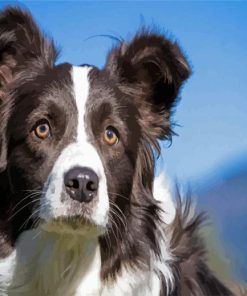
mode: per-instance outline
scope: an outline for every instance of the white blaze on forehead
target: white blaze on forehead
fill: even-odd
[[[93,170],[99,177],[99,182],[97,202],[92,209],[91,219],[98,225],[105,226],[108,219],[109,201],[107,191],[106,178],[102,162],[96,149],[90,142],[86,132],[89,127],[86,127],[85,121],[86,107],[90,89],[89,74],[92,68],[87,66],[82,67],[72,67],[71,72],[72,84],[72,94],[76,103],[77,111],[77,130],[76,139],[63,149],[56,161],[45,185],[46,198],[41,200],[41,204],[44,203],[41,207],[41,217],[47,221],[60,216],[66,216],[68,212],[68,205],[66,202],[62,202],[62,195],[64,191],[64,174],[75,167],[87,167]]]
[[[77,140],[78,145],[84,150],[84,165],[80,164],[83,166],[87,166],[93,169],[97,174],[100,179],[99,188],[98,195],[99,193],[99,200],[96,207],[93,210],[93,218],[97,224],[106,224],[106,214],[109,208],[108,199],[106,185],[106,178],[104,172],[102,163],[96,150],[88,141],[87,137],[85,120],[86,106],[89,95],[90,86],[89,79],[89,73],[92,68],[88,66],[82,67],[72,67],[72,75],[74,91],[74,95],[77,107],[78,113]]]
[[[85,122],[86,103],[89,95],[89,90],[90,86],[89,84],[88,75],[90,71],[93,68],[86,66],[82,67],[73,67],[72,70],[72,75],[74,91],[74,95],[77,107],[78,115],[77,137],[77,142],[81,143],[86,141],[87,139],[86,131]]]

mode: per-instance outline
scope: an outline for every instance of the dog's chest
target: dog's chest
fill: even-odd
[[[41,296],[109,296],[115,295],[120,296],[131,295],[138,296],[158,296],[160,284],[157,274],[152,270],[134,270],[130,268],[123,268],[115,280],[110,281],[103,283],[100,277],[101,263],[100,249],[97,239],[86,242],[82,237],[78,243],[78,236],[73,241],[73,237],[64,237],[59,240],[55,237],[51,236],[38,238],[36,231],[29,231],[23,235],[22,239],[19,243],[17,249],[11,257],[8,266],[12,266],[12,270],[7,272],[8,274],[12,273],[6,288],[6,293],[0,295],[5,296]]]
[[[125,296],[127,295],[132,296],[160,296],[160,281],[156,273],[152,271],[145,271],[134,269],[136,270],[130,269],[124,269],[121,273],[113,283],[109,283],[104,286],[101,293],[101,296],[108,296],[112,295]],[[81,294],[77,296],[84,295]]]
[[[64,236],[59,240],[51,235],[47,238],[35,238],[35,231],[30,231],[21,237],[16,250],[9,258],[9,264],[5,263],[13,268],[8,273],[8,280],[6,277],[6,292],[3,296],[34,296],[62,296],[60,295],[72,296],[77,295],[77,289],[81,286],[82,295],[100,295],[100,253],[97,239],[86,242],[82,236],[78,242],[78,237],[69,236],[69,237]],[[1,271],[0,273],[0,282],[1,280]]]

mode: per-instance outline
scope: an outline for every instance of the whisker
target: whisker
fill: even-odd
[[[114,219],[111,219],[112,227],[113,228],[111,228],[113,232],[116,239],[116,243],[118,241],[117,238],[117,234],[119,234],[121,240],[122,238],[123,240],[123,237],[122,233],[119,228],[117,224]],[[116,230],[116,232],[114,232],[114,227]],[[113,218],[112,215],[111,218]]]
[[[110,194],[118,196],[123,198],[130,202],[130,199],[127,197],[121,194],[113,192],[108,191],[108,194]]]
[[[36,195],[42,194],[44,192],[34,192],[26,196],[17,203],[12,209],[12,210],[16,209],[18,205],[25,201],[27,199],[32,197]]]
[[[68,265],[62,273],[62,277],[70,270],[72,266],[70,265],[72,264]]]
[[[108,253],[110,253],[111,246],[111,242],[109,236],[109,230],[107,227],[106,231],[107,233],[105,237],[106,238],[106,242],[108,247]]]
[[[33,189],[25,189],[19,191],[23,192],[31,192],[38,191],[42,188],[39,186]]]
[[[32,217],[34,217],[39,211],[39,209],[38,209],[32,213],[25,221],[21,226],[19,229],[20,230],[25,227]]]
[[[11,221],[17,214],[28,206],[32,203],[36,202],[37,201],[41,199],[39,198],[41,197],[37,198],[33,200],[26,204],[15,212],[15,213],[8,218],[8,221]]]
[[[111,203],[110,203],[111,205],[116,206],[120,214],[123,216],[121,217],[118,213],[118,212],[117,212],[113,209],[111,209],[112,213],[116,216],[123,225],[125,230],[127,231],[128,227],[127,228],[126,218],[120,209],[115,204]]]
[[[40,231],[35,235],[34,235],[32,239],[34,240],[40,236],[41,235],[41,231]]]
[[[117,244],[118,240],[115,232],[113,228],[113,222],[115,225],[116,229],[118,229],[117,224],[116,226],[115,221],[110,218],[110,223],[111,221],[110,226],[115,239],[115,240]]]

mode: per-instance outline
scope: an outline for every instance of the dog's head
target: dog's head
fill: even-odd
[[[32,220],[36,215],[42,219],[47,230],[58,231],[83,231],[84,224],[101,229],[110,224],[121,224],[123,214],[127,222],[131,218],[134,206],[139,205],[139,209],[147,209],[147,218],[151,205],[154,168],[154,156],[153,149],[159,149],[157,139],[168,139],[171,135],[170,115],[182,84],[188,78],[190,71],[188,64],[178,45],[170,41],[163,36],[143,29],[129,42],[122,42],[109,53],[105,66],[102,70],[92,66],[75,67],[69,64],[55,65],[56,50],[52,42],[42,35],[29,14],[15,9],[8,9],[0,14],[0,94],[1,98],[0,113],[0,158],[1,176],[7,180],[8,195],[11,196],[12,217],[21,216],[23,224],[28,219]]]

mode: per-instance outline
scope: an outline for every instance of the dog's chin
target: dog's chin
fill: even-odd
[[[45,221],[43,220],[40,224],[40,228],[47,232],[61,234],[70,234],[86,236],[98,236],[102,235],[105,231],[105,227],[97,225],[91,221],[83,217],[75,216],[61,216],[61,217],[50,219],[49,221]]]

